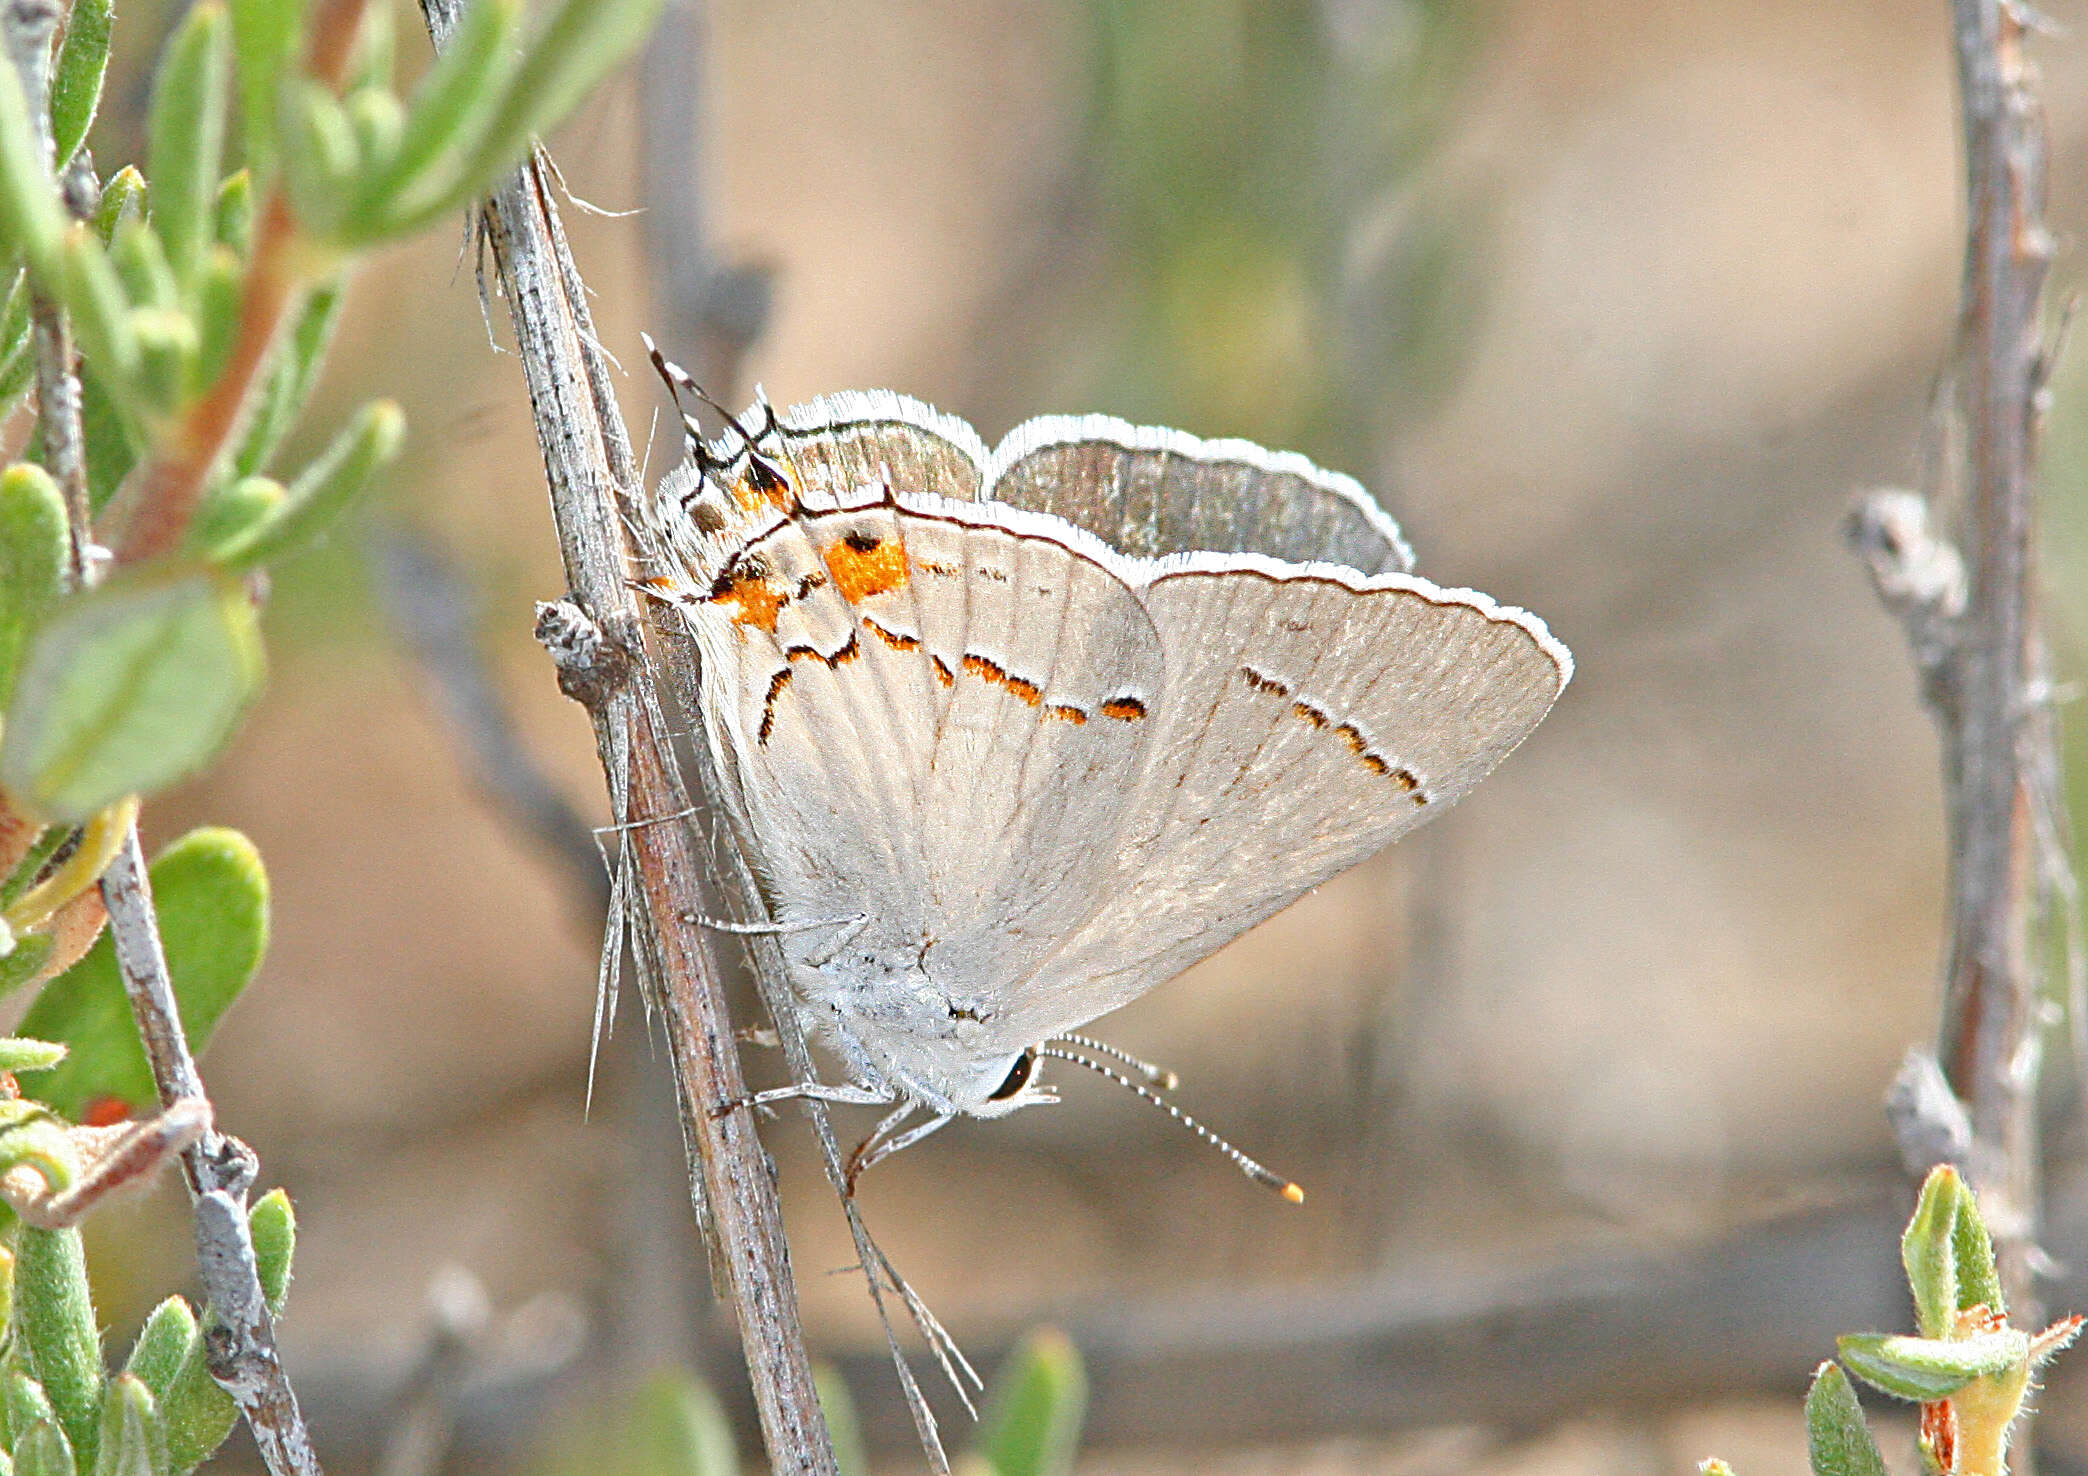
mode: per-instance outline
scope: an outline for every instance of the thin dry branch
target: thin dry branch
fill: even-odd
[[[2023,47],[2029,18],[2012,0],[1951,0],[1966,149],[1967,243],[1957,341],[1947,377],[1955,401],[1943,407],[1949,454],[1942,475],[1964,495],[1953,545],[1929,527],[1930,509],[1908,493],[1875,493],[1858,505],[1850,530],[1884,602],[1906,627],[1928,704],[1941,732],[1948,823],[1950,916],[1937,1058],[1952,1090],[1965,1103],[1971,1130],[1964,1163],[1996,1240],[2005,1284],[2018,1321],[2038,1323],[2034,1275],[2040,1187],[2037,1109],[2040,924],[2049,925],[2072,880],[2060,847],[2067,830],[2058,794],[2056,749],[2033,588],[2034,460],[2047,365],[2042,294],[2053,245],[2044,223],[2047,134]]]
[[[745,1089],[717,971],[704,953],[702,861],[689,828],[675,820],[692,809],[672,756],[649,666],[640,659],[645,630],[627,581],[626,510],[639,490],[635,463],[544,168],[533,158],[495,192],[482,217],[509,307],[539,433],[572,602],[555,607],[567,631],[566,651],[594,648],[598,660],[561,669],[562,686],[586,704],[639,885],[630,920],[650,1004],[662,1018],[672,1053],[695,1189],[711,1223],[736,1312],[770,1462],[778,1470],[833,1474],[835,1467],[806,1353],[772,1172],[749,1112],[725,1110]],[[422,0],[438,47],[455,28],[456,0]]]
[[[258,1167],[246,1146],[212,1127],[181,1154],[195,1208],[195,1233],[200,1278],[214,1316],[206,1329],[206,1355],[212,1375],[238,1403],[273,1476],[320,1476],[321,1468],[305,1428],[294,1391],[280,1359],[248,1229],[247,1196]],[[119,967],[163,1108],[208,1099],[184,1034],[166,962],[135,823],[102,880],[102,892]]]

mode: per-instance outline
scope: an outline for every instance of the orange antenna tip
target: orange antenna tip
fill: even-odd
[[[1293,1182],[1284,1185],[1280,1192],[1282,1198],[1293,1204],[1302,1204],[1305,1199],[1305,1193],[1301,1186]]]

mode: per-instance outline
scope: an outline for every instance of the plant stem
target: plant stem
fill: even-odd
[[[257,1169],[250,1151],[213,1128],[181,1155],[195,1207],[195,1231],[200,1275],[213,1317],[205,1333],[210,1373],[239,1404],[272,1476],[320,1476],[321,1468],[302,1421],[294,1391],[279,1356],[247,1226],[246,1196]],[[165,958],[138,835],[133,824],[101,882],[118,964],[163,1107],[207,1096],[186,1040]]]
[[[85,469],[80,382],[76,371],[70,325],[62,309],[40,291],[32,291],[31,314],[39,427],[43,442],[43,458],[60,489],[67,509],[68,585],[77,589],[92,583],[95,570],[88,556],[92,514]],[[49,96],[52,43],[64,10],[58,0],[7,0],[0,7],[0,42],[19,77],[46,168],[55,167]]]
[[[2037,773],[2051,764],[2052,732],[2041,677],[2032,584],[2034,442],[2044,381],[2042,291],[2053,245],[2044,225],[2046,132],[2023,51],[2024,22],[2011,0],[1952,0],[1966,152],[1967,245],[1957,359],[1959,406],[1966,437],[1961,545],[1969,578],[1943,724],[1951,822],[1951,920],[1939,1056],[1954,1090],[1968,1104],[1974,1136],[1968,1171],[1996,1240],[2015,1321],[2037,1326],[2032,1265],[2039,1198],[2037,971],[2031,955],[2030,922],[2037,882],[2035,808],[2042,800]]]
[[[714,1227],[772,1468],[831,1476],[836,1470],[805,1347],[773,1174],[748,1112],[731,1107],[746,1091],[717,969],[705,952],[701,856],[683,817],[691,802],[667,746],[668,730],[643,651],[645,626],[628,583],[624,504],[639,494],[638,470],[544,171],[533,157],[497,189],[484,212],[486,234],[505,287],[547,471],[554,521],[573,602],[551,607],[552,616],[603,641],[604,657],[587,670],[568,664],[561,683],[588,706],[617,814],[638,869],[640,904],[632,921],[642,974],[671,1046],[694,1190]],[[457,23],[458,0],[422,0],[438,48]]]
[[[239,330],[223,371],[206,392],[191,402],[151,456],[125,483],[114,518],[120,530],[114,545],[118,564],[136,563],[173,551],[183,538],[208,487],[210,477],[240,425],[282,326],[295,309],[306,274],[299,271],[298,253],[305,248],[286,194],[280,186],[272,188],[259,210],[243,286]],[[367,0],[326,0],[315,16],[305,66],[307,74],[337,91],[344,79]]]

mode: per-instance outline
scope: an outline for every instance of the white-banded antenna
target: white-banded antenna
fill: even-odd
[[[1175,1072],[1146,1061],[1110,1044],[1079,1034],[1066,1034],[1052,1038],[1052,1043],[1074,1045],[1115,1060],[1130,1067],[1143,1076],[1147,1084],[1161,1091],[1172,1091],[1180,1085],[1180,1078]]]
[[[1190,1115],[1149,1088],[1107,1065],[1070,1051],[1055,1048],[1049,1044],[1035,1048],[1038,1055],[1077,1064],[1117,1083],[1161,1110],[1228,1158],[1251,1179],[1275,1191],[1288,1202],[1301,1205],[1305,1196],[1301,1186],[1276,1174],[1238,1149]]]

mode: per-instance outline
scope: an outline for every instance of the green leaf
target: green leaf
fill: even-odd
[[[293,209],[299,221],[316,236],[329,234],[352,198],[359,157],[355,129],[342,103],[325,87],[314,81],[296,80],[284,88],[279,114],[284,179]]]
[[[87,453],[90,502],[97,513],[104,508],[139,459],[141,446],[132,420],[118,403],[93,361],[82,365],[82,414]]]
[[[2025,1365],[2031,1344],[2027,1334],[2012,1329],[1949,1340],[1878,1334],[1848,1334],[1838,1339],[1838,1354],[1850,1372],[1885,1393],[1909,1400],[1931,1401],[1947,1397],[1977,1379],[1998,1375]]]
[[[327,450],[291,485],[281,509],[244,538],[215,552],[214,559],[226,571],[245,572],[311,542],[361,493],[377,470],[396,456],[404,435],[404,418],[395,403],[378,400],[363,407]]]
[[[453,177],[495,110],[507,81],[520,62],[519,36],[523,12],[520,0],[475,0],[466,7],[452,38],[414,93],[399,151],[381,168],[365,177],[353,213],[353,228],[380,234],[386,215],[409,217],[456,194],[463,182]]]
[[[144,1382],[162,1402],[180,1370],[200,1344],[200,1331],[193,1310],[184,1298],[172,1295],[156,1307],[140,1331],[125,1366],[126,1373]]]
[[[258,854],[243,834],[223,828],[198,828],[167,847],[153,863],[149,872],[169,969],[191,1047],[201,1054],[220,1018],[249,981],[267,946],[269,886]],[[36,1097],[67,1117],[79,1120],[91,1106],[114,1098],[141,1112],[157,1106],[157,1095],[129,1009],[110,938],[105,934],[74,967],[42,992],[20,1026],[21,1034],[68,1043],[73,1052],[66,1062],[36,1083]]]
[[[249,476],[261,471],[302,410],[317,376],[318,369],[336,322],[341,301],[340,285],[336,282],[314,289],[300,309],[290,333],[276,348],[261,399],[233,461],[238,475]]]
[[[231,0],[234,58],[244,139],[243,160],[258,178],[272,178],[275,167],[276,97],[302,49],[307,0]]]
[[[1968,1187],[1962,1193],[1953,1231],[1953,1251],[1957,1284],[1958,1308],[1965,1309],[1983,1306],[1998,1315],[2006,1315],[2007,1304],[1990,1235],[1978,1207],[1976,1196]]]
[[[199,1334],[166,1392],[159,1397],[160,1410],[167,1434],[170,1468],[177,1472],[187,1472],[206,1460],[229,1436],[238,1418],[238,1406],[209,1373],[204,1340]]]
[[[11,1334],[20,1347],[28,1370],[43,1390],[77,1460],[91,1466],[97,1446],[104,1381],[99,1334],[88,1281],[80,1233],[74,1229],[45,1231],[24,1224],[17,1230]]]
[[[112,242],[116,228],[125,220],[133,218],[143,219],[149,211],[149,192],[145,179],[134,165],[125,165],[103,185],[101,197],[91,224],[97,236],[106,244]]]
[[[1000,1476],[1065,1476],[1072,1471],[1086,1408],[1088,1391],[1085,1370],[1076,1348],[1061,1331],[1042,1327],[1025,1337],[999,1374],[980,1424],[979,1450]]]
[[[40,974],[56,947],[55,937],[47,933],[32,933],[16,940],[13,950],[0,959],[0,998],[11,993]]]
[[[57,1066],[64,1058],[67,1048],[61,1043],[19,1037],[0,1037],[0,1071],[17,1073],[47,1070]]]
[[[542,1476],[735,1476],[739,1469],[729,1424],[713,1392],[683,1371],[667,1369],[647,1377],[637,1388],[568,1422],[554,1434],[532,1468]]]
[[[32,383],[34,368],[34,348],[29,317],[30,296],[26,271],[17,269],[4,302],[0,307],[0,421],[12,414]]]
[[[13,1452],[17,1476],[76,1476],[77,1467],[71,1446],[56,1419],[47,1419],[28,1426],[16,1443]]]
[[[130,304],[165,309],[176,309],[180,300],[180,289],[157,231],[142,217],[128,217],[118,224],[108,247],[109,258]]]
[[[1924,1337],[1941,1338],[1953,1331],[1959,1306],[1958,1274],[1955,1244],[1956,1225],[1965,1191],[1956,1169],[1944,1164],[1931,1171],[1921,1189],[1916,1206],[1901,1240],[1902,1261],[1915,1304],[1917,1328]]]
[[[253,207],[252,175],[250,170],[241,169],[225,179],[219,191],[215,215],[214,233],[218,243],[228,248],[242,261],[250,251]]]
[[[129,794],[155,790],[197,771],[225,743],[262,679],[263,660],[256,614],[241,581],[210,573],[155,570],[66,597],[47,617],[26,651],[0,742],[0,784],[47,819],[81,819]]]
[[[166,1430],[151,1389],[138,1378],[122,1373],[112,1380],[103,1407],[99,1447],[93,1476],[170,1476],[171,1468]]]
[[[500,172],[521,160],[535,137],[551,128],[642,41],[655,21],[661,0],[564,0],[531,39],[521,64],[512,71],[499,98],[459,166],[446,171],[446,189],[418,194],[412,208],[388,210],[377,226],[377,234],[396,236],[416,229],[482,192]]]
[[[0,473],[0,704],[5,704],[31,633],[57,600],[63,586],[69,553],[67,513],[61,491],[43,467],[19,462]]]
[[[59,287],[59,252],[67,221],[18,75],[10,65],[0,72],[0,150],[0,253],[21,257],[47,292]]]
[[[815,1385],[822,1415],[827,1426],[839,1476],[870,1476],[870,1467],[853,1398],[839,1370],[829,1364],[823,1362],[814,1364]]]
[[[52,130],[55,142],[55,156],[61,167],[70,160],[88,134],[100,101],[109,52],[112,8],[110,0],[72,0],[68,13],[64,38],[59,49],[51,81]]]
[[[9,1099],[0,1111],[0,1171],[10,1172],[19,1167],[34,1170],[53,1193],[70,1187],[78,1172],[78,1155],[63,1123],[37,1102]]]
[[[214,236],[216,198],[220,187],[230,90],[231,32],[223,0],[195,0],[171,37],[156,76],[148,126],[152,217],[177,279],[187,288],[193,284],[201,268],[204,249]]]
[[[1887,1468],[1867,1426],[1860,1404],[1846,1375],[1838,1365],[1830,1361],[1819,1366],[1805,1404],[1813,1476],[1888,1476]]]
[[[131,309],[119,277],[100,238],[88,224],[75,224],[66,233],[59,253],[64,299],[72,314],[72,321],[82,354],[92,363],[94,372],[125,391],[138,371],[140,348],[131,322]]]
[[[292,1273],[296,1234],[295,1212],[287,1193],[278,1187],[257,1201],[249,1212],[249,1231],[254,1247],[259,1278],[271,1316],[280,1317],[285,1306]]]
[[[51,826],[44,829],[27,850],[12,872],[0,884],[0,908],[9,908],[38,882],[43,869],[60,848],[79,839],[79,828],[67,826]]]
[[[197,318],[200,334],[194,381],[187,387],[191,396],[199,395],[222,375],[240,330],[245,285],[241,263],[231,248],[213,243],[207,250],[197,298]]]
[[[286,489],[272,478],[250,476],[220,487],[209,496],[199,511],[189,535],[190,547],[205,553],[250,535],[281,508],[287,499]]]
[[[56,1416],[44,1391],[23,1365],[19,1348],[11,1349],[4,1375],[0,1375],[0,1403],[4,1403],[7,1430],[18,1439],[20,1433],[43,1421],[55,1421]]]
[[[405,122],[405,111],[397,98],[386,88],[366,87],[349,94],[346,101],[346,111],[355,137],[360,171],[365,173],[388,162],[398,151]]]

